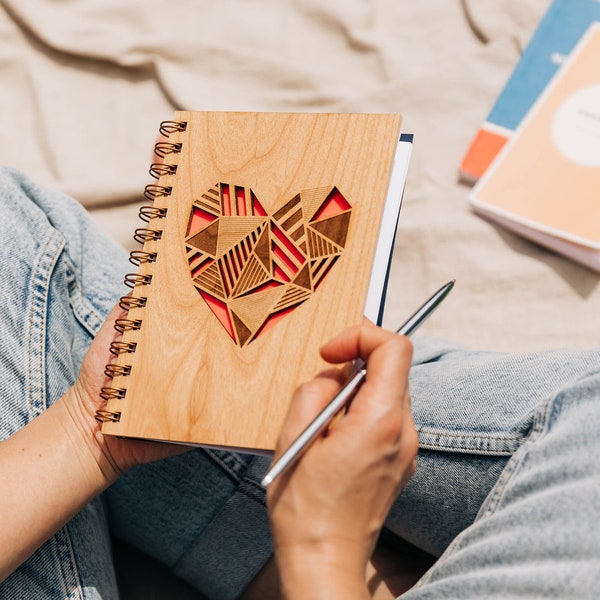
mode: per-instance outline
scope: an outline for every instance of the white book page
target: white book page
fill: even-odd
[[[412,148],[412,135],[404,134],[398,143],[391,172],[387,195],[379,235],[364,312],[365,316],[375,323],[380,324],[382,317],[382,309],[385,302],[385,289],[390,265],[394,242]]]

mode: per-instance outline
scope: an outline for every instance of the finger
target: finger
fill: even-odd
[[[332,363],[337,364],[360,358],[367,362],[371,353],[379,346],[388,341],[402,339],[407,340],[404,336],[400,336],[393,332],[378,327],[366,319],[364,319],[363,324],[346,330],[331,340],[321,348],[321,354],[324,359]],[[406,351],[411,353],[410,358],[412,358],[412,349],[409,343],[406,347]]]
[[[407,399],[408,377],[412,356],[412,345],[408,339],[365,322],[362,326],[352,328],[342,333],[321,349],[324,359],[336,362],[350,360],[360,357],[367,363],[366,382],[353,402],[351,410],[359,410],[364,402],[363,410],[373,411],[378,405],[384,412],[396,404],[401,408]]]
[[[115,321],[119,318],[124,317],[126,312],[117,304],[112,309],[98,331],[84,358],[78,378],[91,396],[98,396],[100,392],[101,387],[110,385],[111,378],[106,372],[105,367],[109,364],[113,363],[118,359],[110,351],[112,342],[119,339],[123,335],[114,329]]]
[[[323,358],[337,362],[345,362],[359,356],[368,362],[367,381],[355,399],[349,412],[353,417],[348,424],[351,429],[355,418],[354,426],[360,429],[371,428],[374,432],[379,426],[389,432],[386,437],[392,439],[397,436],[402,422],[402,410],[407,392],[407,379],[412,353],[412,347],[409,341],[405,338],[379,328],[367,322],[361,326],[353,328],[338,336],[322,349]],[[326,405],[340,388],[338,382],[329,375],[318,377],[299,388],[292,400],[277,446],[278,453],[287,448]]]
[[[127,311],[120,307],[117,303],[107,316],[97,333],[95,337],[99,340],[98,344],[100,345],[104,344],[107,349],[111,341],[121,336],[114,328],[115,323],[118,318],[123,318],[127,315]]]
[[[276,450],[277,455],[288,447],[327,405],[340,388],[340,373],[337,369],[324,372],[312,380],[298,387],[293,396],[277,443]]]

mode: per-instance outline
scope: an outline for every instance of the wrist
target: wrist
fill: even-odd
[[[108,466],[94,437],[94,431],[86,425],[85,416],[77,414],[79,409],[76,396],[69,392],[50,407],[0,444],[0,481],[6,482],[6,493],[0,495],[0,513],[3,523],[0,550],[0,581],[10,573],[55,532],[66,523],[89,502],[115,480],[117,472]]]
[[[338,598],[346,600],[355,599],[368,599],[370,596],[366,582],[366,563],[349,549],[326,545],[319,548],[300,548],[294,547],[286,548],[276,547],[276,557],[283,597],[287,600],[293,600],[297,598],[316,600],[323,599],[334,600]]]
[[[114,483],[122,473],[112,458],[106,446],[103,434],[101,433],[99,424],[81,396],[75,384],[56,404],[56,408],[63,413],[63,422],[65,426],[65,433],[71,440],[76,454],[82,467],[87,471],[91,479],[95,479],[99,487],[104,489]]]

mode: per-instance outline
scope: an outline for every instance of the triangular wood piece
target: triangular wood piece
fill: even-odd
[[[220,271],[217,262],[213,262],[198,273],[198,275],[193,280],[197,287],[207,292],[220,298],[225,298],[226,295]]]
[[[270,273],[264,265],[258,258],[256,254],[252,254],[245,265],[243,270],[239,277],[235,287],[232,292],[232,297],[237,297],[243,295],[253,289],[267,282],[271,277]]]
[[[312,228],[338,245],[343,248],[345,244],[351,212],[349,211],[330,218],[311,223]]]
[[[301,191],[301,198],[303,206],[303,212],[305,219],[310,221],[323,204],[323,203],[332,190],[332,186],[325,187],[306,190]]]
[[[332,217],[351,209],[351,206],[341,192],[334,186],[322,205],[311,219],[311,222],[318,221]]]
[[[246,238],[265,224],[265,218],[261,217],[221,217],[220,222],[221,226],[217,248],[217,255],[221,255],[227,252],[240,242]]]
[[[306,263],[297,274],[293,281],[294,284],[307,290],[312,291],[312,284],[309,267],[308,263]]]
[[[271,267],[271,258],[270,237],[270,233],[269,228],[265,228],[263,232],[254,249],[254,252],[256,256],[262,263],[270,273]]]
[[[201,231],[187,240],[187,244],[196,248],[213,257],[216,256],[217,248],[217,242],[219,238],[219,231],[220,221],[217,220]]]
[[[309,245],[309,253],[311,258],[316,258],[325,256],[329,256],[340,253],[341,247],[336,244],[328,237],[317,232],[311,227],[307,227],[307,234]]]
[[[271,313],[274,307],[281,297],[285,290],[285,286],[281,285],[274,285],[272,286],[265,286],[265,290],[259,290],[247,295],[231,300],[229,304],[231,308],[254,333],[263,323],[267,315]]]
[[[251,330],[246,326],[236,314],[232,311],[231,313],[235,330],[237,334],[238,341],[240,346],[243,346],[252,334]]]
[[[281,224],[284,223],[301,210],[300,201],[301,203],[300,194],[297,194],[288,202],[280,209],[273,214],[273,219],[279,223],[282,229],[289,229]]]
[[[293,285],[290,285],[277,304],[274,308],[274,313],[302,303],[310,297],[313,291]]]

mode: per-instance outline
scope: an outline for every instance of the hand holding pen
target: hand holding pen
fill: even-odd
[[[306,450],[327,428],[336,414],[345,407],[356,394],[366,379],[367,371],[365,362],[359,359],[355,362],[353,371],[340,390],[328,404],[272,465],[260,483],[266,487],[277,477],[295,463]],[[454,285],[454,279],[443,286],[436,292],[397,330],[396,334],[409,336],[413,334],[420,326],[433,312],[448,294]]]
[[[283,469],[267,487],[267,505],[277,565],[284,596],[294,590],[301,590],[301,597],[366,597],[365,573],[380,530],[394,501],[415,470],[418,438],[412,417],[408,377],[412,361],[412,344],[408,338],[383,329],[366,321],[361,325],[345,330],[321,349],[321,355],[327,362],[340,365],[358,357],[367,365],[367,376],[364,384],[340,416],[327,430],[310,441],[310,449],[288,469]],[[293,444],[306,423],[323,410],[341,386],[333,369],[323,372],[297,389],[281,432],[276,455]]]

